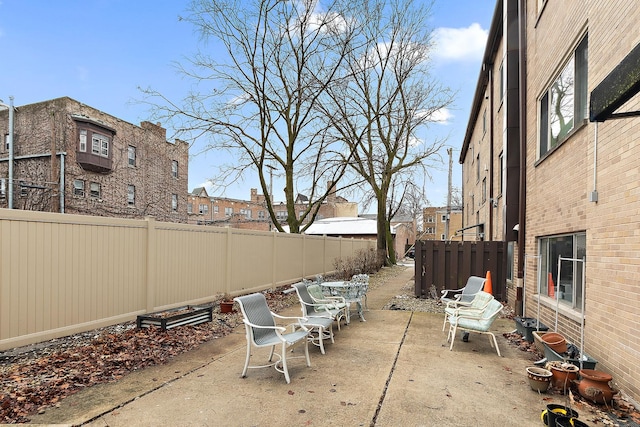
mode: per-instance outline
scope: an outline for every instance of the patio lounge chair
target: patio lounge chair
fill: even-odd
[[[477,312],[472,315],[465,314],[465,311],[461,309],[454,315],[449,316],[447,320],[450,324],[448,336],[448,341],[451,340],[450,350],[452,350],[455,340],[455,336],[458,328],[467,332],[473,332],[490,335],[490,345],[496,349],[498,356],[502,357],[495,336],[489,329],[494,321],[503,309],[503,304],[493,298],[478,317]]]
[[[445,307],[445,316],[443,324],[443,332],[445,329],[446,323],[449,316],[456,315],[460,312],[464,313],[468,316],[481,316],[483,311],[486,307],[494,298],[491,294],[480,290],[469,303],[465,303],[458,301],[448,301]]]
[[[470,276],[467,281],[465,287],[456,290],[446,289],[442,291],[442,295],[440,299],[445,304],[453,301],[462,304],[470,304],[477,293],[483,290],[486,280],[486,278],[475,276]]]
[[[280,316],[270,311],[263,293],[254,293],[249,295],[233,298],[239,305],[242,312],[246,331],[247,351],[242,377],[245,378],[248,368],[262,368],[272,366],[279,372],[284,373],[286,382],[291,383],[287,365],[287,349],[300,342],[304,342],[305,357],[307,366],[310,367],[310,361],[308,349],[308,340],[309,332],[302,322],[307,319],[295,317],[286,317]],[[272,347],[268,358],[269,364],[249,366],[252,345],[256,347]],[[276,325],[275,318],[296,321],[292,326],[292,332],[287,332],[287,327]],[[276,345],[281,345],[281,353],[275,353]],[[278,359],[273,361],[274,353]]]

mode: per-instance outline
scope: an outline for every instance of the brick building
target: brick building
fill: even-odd
[[[67,97],[47,101],[18,107],[14,110],[13,179],[9,178],[8,110],[0,111],[0,133],[2,137],[0,148],[0,207],[9,207],[9,183],[13,182],[12,208],[75,214],[130,218],[155,217],[158,221],[187,222],[188,143],[179,141],[167,142],[165,129],[158,124],[143,121],[139,127]]]
[[[196,188],[188,195],[189,223],[222,226],[228,226],[236,228],[268,231],[274,228],[267,209],[265,196],[261,194],[255,188],[250,190],[250,200],[244,200],[220,197],[210,197],[204,188]],[[331,218],[341,216],[357,217],[357,204],[343,198],[332,192],[321,206],[316,219]],[[287,214],[285,202],[277,202],[273,205],[277,221],[281,224],[286,224]],[[306,196],[299,194],[296,199],[295,209],[298,217],[306,210],[309,202]]]
[[[420,236],[420,240],[452,240],[456,241],[465,240],[481,240],[481,236],[477,234],[476,230],[462,230],[462,210],[458,208],[452,208],[447,215],[447,207],[427,207],[423,209],[423,231]],[[472,232],[472,236],[468,235]],[[449,222],[447,225],[447,219]]]
[[[637,30],[640,12],[635,0],[592,1],[566,0],[561,2],[498,0],[496,6],[460,158],[463,168],[464,226],[484,223],[486,239],[507,241],[510,266],[507,283],[509,301],[515,301],[515,308],[555,329],[597,361],[597,369],[610,373],[617,387],[635,402],[640,402],[640,372],[637,368],[640,345],[634,334],[640,327],[640,286],[640,242],[638,238],[640,202],[640,96],[640,34]]]

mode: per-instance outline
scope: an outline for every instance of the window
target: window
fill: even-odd
[[[446,240],[446,235],[445,234],[441,234],[441,240],[444,240],[442,241]]]
[[[258,212],[258,219],[265,219],[265,212],[261,210],[259,211]]]
[[[193,212],[193,205],[192,203],[188,203],[187,208],[187,210],[188,214],[192,214]]]
[[[5,151],[9,151],[9,133],[6,133],[5,136],[5,142],[4,147],[5,145]]]
[[[499,68],[499,91],[500,89],[499,97],[501,103],[504,97],[505,85],[505,78],[504,61],[503,59]]]
[[[539,239],[540,275],[538,281],[540,294],[555,298],[572,308],[581,307],[582,302],[583,260],[586,255],[586,233],[576,233]],[[560,261],[560,276],[558,279],[558,265]]]
[[[507,244],[507,255],[506,270],[507,268],[506,276],[507,280],[514,281],[514,250],[515,242],[510,240]]]
[[[481,187],[482,195],[482,201],[483,205],[486,201],[487,195],[487,189],[486,176],[482,181],[482,189]]]
[[[441,222],[443,222],[443,223],[447,221],[447,216],[448,215],[445,214],[441,215]]]
[[[435,232],[435,228],[433,227],[428,227],[425,229],[425,233],[430,234],[434,234]]]
[[[499,176],[499,194],[501,195],[503,192],[503,187],[505,179],[504,172],[504,161],[503,152],[501,152],[499,156],[499,165],[500,169]]]
[[[95,182],[91,182],[90,185],[90,197],[93,198],[99,199],[101,196],[101,184]]]
[[[171,201],[172,205],[172,211],[177,211],[178,209],[178,195],[176,194],[172,194],[171,197],[172,197]]]
[[[216,214],[219,213],[219,206],[215,205],[213,209],[214,209],[214,213]]]
[[[109,138],[106,136],[97,133],[93,133],[92,142],[92,154],[94,154],[103,157],[109,157]]]
[[[85,196],[85,181],[83,180],[74,180],[73,184],[74,188],[73,192],[74,196],[78,196],[83,197]]]
[[[478,152],[476,159],[476,182],[479,182],[480,178],[480,155]]]
[[[588,42],[589,37],[585,36],[566,65],[551,85],[542,95],[539,102],[539,113],[540,117],[539,130],[539,157],[543,157],[548,152],[560,144],[587,116],[587,82],[588,72],[587,68]]]
[[[199,204],[199,213],[201,214],[205,214],[205,216],[208,212],[208,207],[210,207],[206,204]]]
[[[233,208],[231,207],[225,207],[225,216],[232,216],[233,214]]]
[[[83,129],[80,129],[79,134],[79,151],[82,152],[86,152],[87,150],[87,130]]]
[[[287,215],[287,211],[277,211],[276,214],[276,218],[278,221],[282,221],[287,219],[288,213]]]
[[[128,205],[133,206],[131,205],[135,205],[135,186],[133,185],[128,185],[127,192],[127,197]]]
[[[136,147],[132,146],[128,146],[128,162],[129,166],[136,166]]]
[[[174,160],[171,165],[171,171],[172,175],[174,178],[178,178],[178,162]]]
[[[0,199],[2,199],[6,198],[6,179],[4,178],[0,178]]]
[[[426,219],[426,223],[435,223],[435,217],[432,215],[428,215]]]
[[[486,127],[487,121],[487,110],[485,107],[483,114],[482,124],[483,128],[483,135],[485,135],[486,134],[487,126]]]

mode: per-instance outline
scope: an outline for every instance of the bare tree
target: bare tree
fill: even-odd
[[[352,43],[361,24],[353,17],[360,0],[332,0],[322,4],[315,0],[287,2],[276,0],[258,0],[243,2],[232,0],[194,0],[185,19],[194,25],[211,48],[210,52],[202,51],[179,66],[180,72],[194,82],[194,89],[180,106],[151,89],[145,91],[149,96],[161,98],[163,106],[156,108],[156,116],[171,121],[183,140],[204,137],[209,139],[207,150],[229,153],[233,161],[218,166],[224,185],[243,179],[245,172],[254,171],[257,175],[264,195],[271,194],[270,173],[284,178],[284,191],[288,213],[287,222],[292,233],[304,231],[315,218],[322,203],[336,187],[326,186],[327,182],[339,182],[346,169],[344,153],[333,148],[337,141],[327,138],[326,123],[316,106],[336,81],[347,77],[338,72],[344,70],[343,62],[353,48]],[[298,193],[308,194],[308,207],[300,216],[296,215],[295,198]],[[266,197],[266,205],[274,225],[282,231],[274,211],[272,197]]]
[[[367,22],[361,37],[361,48],[347,52],[348,74],[352,77],[337,88],[330,88],[333,92],[332,103],[324,106],[325,113],[330,119],[335,138],[344,142],[354,159],[349,163],[357,175],[365,181],[377,204],[377,249],[386,256],[389,263],[396,263],[396,257],[393,249],[390,221],[394,214],[393,203],[389,203],[390,194],[418,174],[428,175],[430,168],[442,162],[439,152],[445,141],[436,137],[430,143],[426,139],[426,131],[429,124],[435,121],[438,113],[453,102],[453,93],[433,80],[429,73],[429,56],[432,46],[431,32],[428,28],[427,21],[431,6],[410,0],[370,1],[362,14]]]

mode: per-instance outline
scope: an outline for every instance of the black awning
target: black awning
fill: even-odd
[[[640,91],[640,44],[638,44],[607,76],[591,93],[590,102],[590,113],[589,118],[591,122],[602,122],[608,119],[620,117],[633,116],[639,116],[640,112],[614,114],[614,112],[628,101]]]

